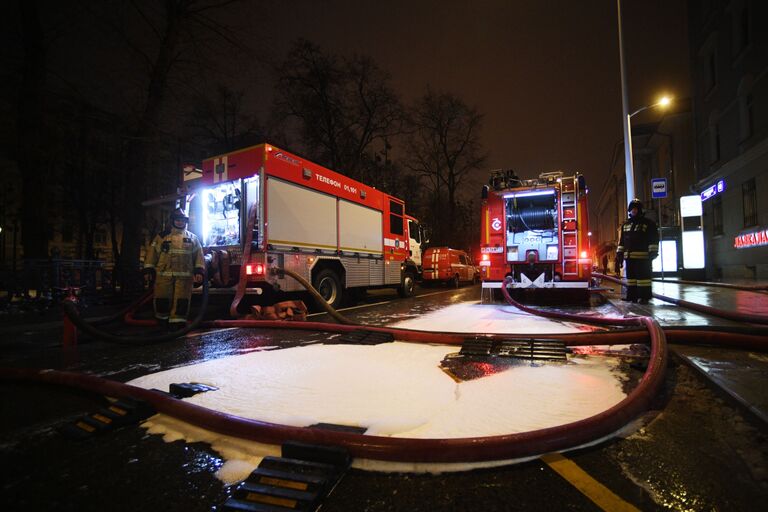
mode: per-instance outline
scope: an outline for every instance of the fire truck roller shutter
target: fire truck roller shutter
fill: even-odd
[[[508,230],[516,233],[521,232],[535,230],[552,230],[555,226],[555,210],[550,208],[540,207],[514,208],[514,206],[508,214]]]
[[[271,176],[267,182],[268,195],[267,214],[269,225],[269,243],[274,246],[293,247],[335,252],[337,248],[337,201],[335,197],[277,179]],[[313,212],[309,216],[306,212]]]

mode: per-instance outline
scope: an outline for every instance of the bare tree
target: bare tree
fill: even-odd
[[[219,84],[213,94],[199,94],[195,99],[195,103],[187,122],[187,127],[191,134],[191,139],[207,149],[208,154],[222,153],[259,142],[264,140],[264,131],[260,124],[256,115],[248,111],[245,105],[245,93],[241,91],[235,91],[224,85]]]
[[[45,197],[48,183],[48,139],[45,120],[44,96],[48,50],[36,1],[19,0],[18,4],[21,23],[21,33],[24,56],[23,57],[17,109],[17,159],[22,181],[21,223],[24,259],[47,258],[49,219],[47,203],[39,198]]]
[[[447,93],[438,93],[428,89],[425,95],[417,101],[411,112],[412,133],[408,140],[409,168],[424,178],[431,193],[431,219],[442,219],[434,225],[435,240],[446,244],[457,230],[457,192],[472,170],[478,169],[484,165],[486,158],[480,139],[480,132],[483,116],[476,108],[467,106],[461,99]]]
[[[143,105],[130,138],[126,170],[131,173],[131,178],[127,180],[123,197],[123,229],[120,259],[120,269],[123,276],[133,275],[139,266],[140,249],[143,244],[143,214],[141,202],[146,196],[146,184],[151,161],[155,158],[161,136],[161,117],[167,101],[172,70],[177,65],[185,50],[193,46],[184,44],[182,37],[186,29],[199,28],[236,43],[221,25],[209,16],[209,11],[223,7],[234,2],[223,0],[165,0],[162,4],[162,13],[156,17],[136,2],[130,2],[150,31],[155,35],[157,44],[154,56],[149,56],[127,31],[123,33],[126,44],[142,57],[148,70],[148,78]]]
[[[310,157],[335,170],[359,179],[365,179],[367,172],[374,169],[374,143],[388,138],[402,131],[403,111],[399,98],[389,84],[390,76],[365,55],[343,58],[325,53],[316,45],[300,38],[295,44],[285,60],[275,68],[278,79],[274,109],[275,118],[297,122],[300,141],[306,147]]]

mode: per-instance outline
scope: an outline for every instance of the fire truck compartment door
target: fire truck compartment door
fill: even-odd
[[[267,233],[269,238],[268,243],[273,245],[330,250],[337,250],[337,239],[336,198],[332,196],[305,188],[271,177],[267,180]]]
[[[381,255],[383,250],[382,213],[367,207],[343,200],[339,200],[339,243],[341,251]]]

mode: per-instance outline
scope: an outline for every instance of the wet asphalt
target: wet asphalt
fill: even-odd
[[[105,405],[103,397],[61,388],[4,382],[0,387],[2,483],[0,498],[4,510],[156,510],[177,511],[218,510],[232,491],[213,476],[223,460],[205,444],[166,443],[137,427],[127,427],[85,440],[69,440],[58,429]],[[735,406],[680,359],[672,358],[664,389],[631,434],[565,455],[627,503],[641,510],[757,510],[768,494],[768,448],[765,425]],[[596,510],[601,509],[539,459],[512,466],[438,475],[386,474],[351,470],[323,504],[323,511]],[[227,329],[157,345],[135,347],[114,345],[81,337],[76,350],[62,350],[57,331],[40,332],[33,329],[2,336],[0,366],[66,369],[126,381],[145,374],[206,360],[258,350],[272,350],[327,341],[328,334],[307,331]],[[414,298],[402,299],[387,291],[369,293],[358,307],[343,312],[357,322],[381,325],[416,317],[450,304],[479,300],[479,286],[456,289],[423,289]],[[737,325],[655,301],[649,306],[622,304],[613,294],[610,302],[595,305],[599,311],[650,312],[666,325]],[[682,290],[683,298],[697,303],[705,293],[727,305],[724,295],[732,290]],[[753,305],[764,298],[746,297],[743,301]],[[684,286],[664,284],[664,294],[673,295],[670,288]],[[315,315],[311,319],[325,321],[324,315]]]

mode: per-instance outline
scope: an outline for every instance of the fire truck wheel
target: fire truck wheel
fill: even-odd
[[[343,297],[343,294],[339,278],[333,270],[329,269],[324,269],[318,273],[314,281],[313,285],[318,292],[329,305],[335,309],[341,306]]]
[[[403,276],[402,285],[398,288],[398,292],[401,297],[408,297],[413,296],[414,292],[415,284],[415,279],[413,274],[409,272],[405,272]]]

